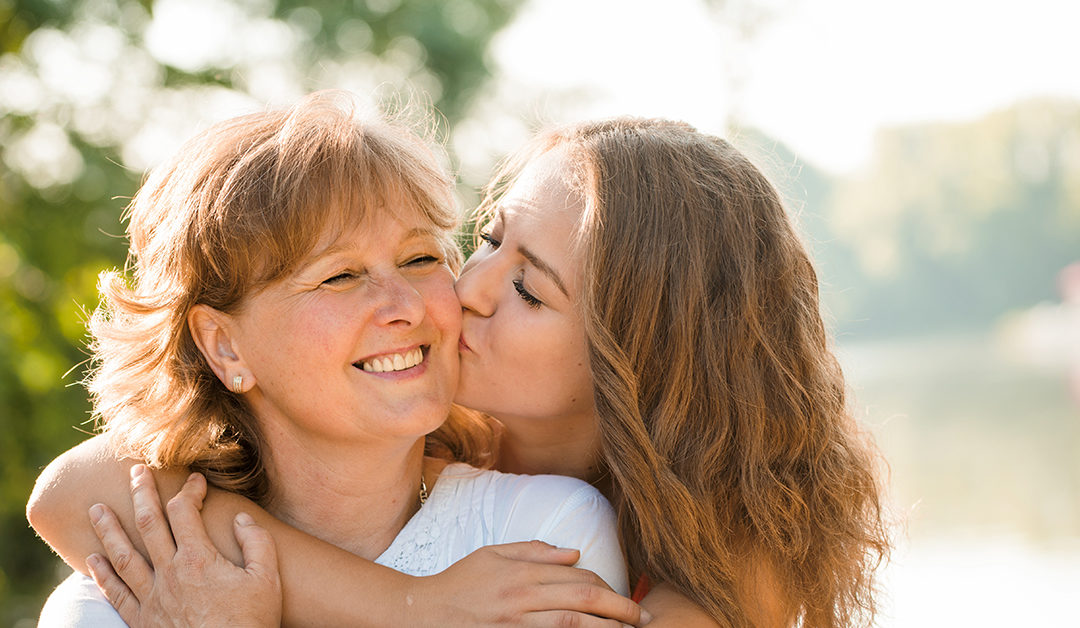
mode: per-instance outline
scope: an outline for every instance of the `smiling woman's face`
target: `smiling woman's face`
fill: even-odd
[[[570,429],[593,429],[594,407],[583,325],[577,302],[582,287],[581,262],[573,246],[583,207],[579,196],[565,185],[562,151],[553,150],[532,161],[500,202],[492,221],[483,230],[483,244],[464,266],[456,288],[463,310],[461,360],[461,378],[455,402],[493,415],[514,430],[523,427],[522,421],[548,420]]]
[[[283,430],[301,430],[308,435],[340,442],[352,439],[418,438],[438,427],[445,419],[457,382],[460,311],[453,289],[453,275],[441,252],[438,231],[407,211],[398,216],[382,210],[305,260],[293,274],[252,296],[234,319],[237,344],[257,386],[246,395],[262,422],[274,422]]]

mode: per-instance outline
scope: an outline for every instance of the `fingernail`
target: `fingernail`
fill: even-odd
[[[97,524],[101,519],[104,514],[104,505],[100,504],[94,504],[89,510],[89,516],[93,524]]]
[[[146,468],[144,464],[137,464],[132,466],[130,470],[130,475],[133,480],[138,477],[143,473]]]
[[[197,472],[192,472],[187,479],[187,483],[195,480],[201,475]]]
[[[236,525],[241,526],[247,526],[251,525],[255,523],[253,518],[249,514],[245,512],[240,512],[235,516],[235,521]]]
[[[88,568],[91,572],[96,572],[102,569],[104,560],[102,556],[96,553],[95,553],[88,556],[86,561]]]
[[[641,609],[640,618],[640,625],[645,625],[651,622],[653,618],[651,614],[645,609]]]

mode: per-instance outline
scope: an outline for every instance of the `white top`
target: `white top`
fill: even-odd
[[[626,569],[619,543],[613,509],[595,488],[577,479],[561,476],[529,476],[479,470],[463,464],[452,464],[445,467],[426,502],[404,527],[384,553],[375,562],[412,575],[423,576],[440,572],[478,548],[487,545],[538,539],[557,546],[580,549],[581,556],[577,566],[595,572],[619,594],[628,595],[629,590]],[[60,584],[46,602],[38,623],[40,628],[69,628],[79,626],[121,627],[126,626],[90,579],[76,573]]]
[[[46,601],[39,618],[38,627],[43,628],[67,628],[84,627],[121,628],[127,626],[91,579],[76,572],[59,584]]]

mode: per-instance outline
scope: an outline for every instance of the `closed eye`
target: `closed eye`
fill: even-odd
[[[324,284],[335,284],[339,283],[356,278],[357,275],[351,272],[342,272],[327,279],[322,282]]]
[[[423,255],[412,259],[405,263],[409,266],[421,266],[434,263],[438,263],[441,261],[438,257],[430,255]]]
[[[527,304],[531,308],[538,309],[543,305],[542,301],[533,295],[526,289],[522,280],[520,279],[514,279],[512,283],[517,293]]]
[[[479,238],[485,243],[496,249],[501,245],[501,241],[496,239],[489,233],[480,232]]]

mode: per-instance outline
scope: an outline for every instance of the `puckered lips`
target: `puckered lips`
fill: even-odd
[[[418,345],[411,348],[376,355],[364,358],[354,363],[354,366],[368,373],[391,373],[409,370],[421,364],[429,348],[427,345]]]

